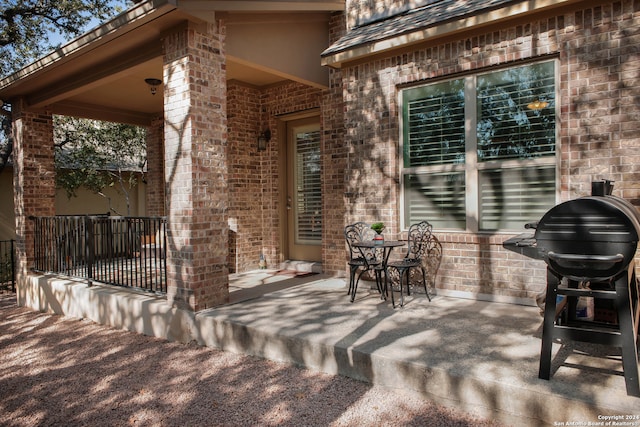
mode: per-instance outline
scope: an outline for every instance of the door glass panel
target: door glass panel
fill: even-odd
[[[320,133],[318,129],[310,132],[296,132],[295,137],[295,155],[296,159],[295,174],[295,244],[320,244],[322,231],[321,212],[322,203],[321,194]]]

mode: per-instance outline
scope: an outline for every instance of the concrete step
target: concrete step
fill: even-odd
[[[300,272],[321,273],[323,272],[322,267],[322,263],[318,262],[314,262],[297,260],[287,260],[280,264],[280,269]]]

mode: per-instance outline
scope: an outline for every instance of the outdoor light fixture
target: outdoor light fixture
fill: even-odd
[[[160,79],[152,78],[146,78],[145,81],[149,86],[152,95],[155,95],[158,87],[162,82]]]
[[[266,129],[265,131],[259,134],[258,139],[258,151],[265,151],[267,147],[267,143],[270,141],[271,137],[271,133],[269,129]]]
[[[527,105],[527,108],[531,110],[539,110],[543,109],[548,106],[548,102],[544,101],[541,101],[537,99]]]

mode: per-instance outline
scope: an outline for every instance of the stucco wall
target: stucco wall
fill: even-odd
[[[64,190],[56,190],[55,208],[57,214],[66,215],[103,214],[109,212],[109,203],[108,199],[86,190],[78,190],[78,197],[68,198]],[[0,240],[15,239],[15,219],[13,193],[13,172],[11,168],[7,168],[0,175]],[[142,216],[146,215],[144,194],[145,190],[145,184],[140,182],[138,186],[130,190],[131,216]],[[127,215],[126,199],[113,188],[106,188],[103,193],[111,200],[111,206],[116,212],[111,211],[111,215]]]
[[[616,181],[614,193],[640,206],[640,144],[637,115],[640,92],[640,56],[637,51],[640,34],[639,2],[625,1],[605,3],[587,8],[581,3],[574,4],[577,9],[550,16],[539,15],[526,21],[497,24],[490,29],[467,34],[458,39],[432,42],[401,53],[344,66],[342,70],[346,109],[346,143],[350,148],[346,190],[349,221],[379,219],[388,224],[391,232],[399,232],[399,107],[397,103],[400,85],[418,84],[460,73],[470,73],[532,59],[559,58],[560,74],[559,86],[560,92],[559,145],[561,199],[565,200],[589,194],[591,180],[607,177]],[[546,283],[545,264],[504,250],[500,244],[510,235],[435,231],[443,246],[443,259],[437,279],[438,287],[445,290],[528,298],[533,297]]]
[[[13,193],[13,177],[11,168],[7,168],[0,173],[0,240],[6,240],[15,239],[15,219]]]

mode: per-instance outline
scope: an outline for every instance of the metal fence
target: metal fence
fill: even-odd
[[[15,292],[15,240],[7,240],[5,241],[0,241],[0,292],[4,292],[8,291]]]
[[[35,271],[55,273],[114,285],[141,289],[161,293],[166,293],[166,217],[75,216],[56,216],[52,217],[32,217],[35,227],[34,233]]]

